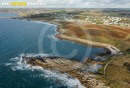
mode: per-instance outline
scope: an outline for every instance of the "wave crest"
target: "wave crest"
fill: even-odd
[[[25,70],[36,71],[34,70],[42,72],[43,74],[42,73],[43,77],[44,77],[48,79],[52,79],[56,81],[58,80],[58,82],[59,82],[65,86],[68,86],[70,88],[78,88],[76,87],[81,88],[85,88],[85,87],[81,85],[80,81],[78,79],[69,77],[67,74],[62,74],[59,72],[47,70],[42,68],[43,67],[36,66],[32,66],[28,64],[26,64],[26,61],[23,61],[22,58],[25,54],[22,54],[18,57],[16,57],[11,59],[11,63],[6,63],[6,66],[11,66],[11,68],[13,71],[20,70]],[[47,54],[26,54],[27,57],[32,57],[41,55],[39,56],[51,56]],[[40,72],[39,75],[41,75]]]

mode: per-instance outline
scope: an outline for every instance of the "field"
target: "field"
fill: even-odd
[[[106,75],[103,75],[103,69],[104,68],[100,69],[98,76],[98,79],[102,80],[103,82],[111,88],[129,88],[130,84],[130,58],[129,60],[130,56],[129,54],[128,54],[121,56],[116,56],[109,59],[111,59],[115,58],[115,60],[108,66],[106,71]],[[107,63],[106,61],[104,64]]]
[[[102,25],[90,24],[85,24],[79,25],[78,23],[78,25],[75,23],[66,22],[65,26],[63,26],[64,33],[62,34],[68,36],[81,38],[84,39],[88,39],[89,35],[90,36],[92,41],[104,43],[110,44],[117,47],[118,48],[123,51],[124,51],[130,48],[130,29],[126,28],[123,28],[115,26]]]

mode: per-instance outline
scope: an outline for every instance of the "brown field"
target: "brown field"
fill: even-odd
[[[109,37],[109,33],[106,32],[108,31],[102,30],[90,29],[86,30],[89,31],[90,35],[102,37],[107,37],[105,38]]]
[[[78,37],[82,37],[86,35],[86,33],[82,30],[83,29],[75,25],[68,25],[66,26],[65,26],[67,30],[66,32],[69,32],[67,31],[71,32],[70,35],[71,33]]]
[[[65,32],[71,31],[77,35],[78,37],[82,37],[88,34],[87,30],[88,31],[89,31],[92,36],[97,36],[98,38],[98,36],[102,37],[100,36],[109,37],[124,38],[128,35],[130,34],[130,29],[127,29],[113,26],[101,25],[89,24],[85,25],[85,28],[83,29],[75,24],[73,23],[68,23],[67,25],[66,23],[65,29],[67,29],[67,31]]]
[[[112,30],[111,29],[110,34],[112,37],[120,38],[124,38],[129,34],[121,31],[116,31]]]
[[[76,23],[69,23],[71,22],[67,23],[67,22],[63,25],[63,29],[65,29],[65,32],[62,34],[72,37],[76,37],[86,39],[88,35],[89,36],[93,37],[92,38],[92,41],[98,42],[105,43],[113,45],[122,50],[126,50],[130,48],[130,29],[126,28],[123,28],[115,26],[102,25],[90,24],[77,25]]]

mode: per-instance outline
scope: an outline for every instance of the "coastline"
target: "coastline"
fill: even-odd
[[[58,25],[57,24],[56,22],[56,24],[53,22],[51,23],[57,25],[58,27],[57,26],[57,30],[59,34],[55,35],[55,37],[59,38],[57,39],[65,40],[77,43],[87,46],[93,47],[104,48],[109,52],[111,52],[108,54],[112,55],[115,55],[120,54],[120,50],[116,47],[112,45],[103,43],[96,42],[90,41],[92,40],[87,40],[79,38],[71,37],[64,35],[62,31],[63,30],[61,25],[59,22]],[[91,36],[91,35],[90,34],[90,36]],[[106,52],[106,54],[107,54],[107,53]],[[111,53],[112,54],[110,54],[110,53]]]
[[[88,46],[101,48],[105,48],[109,53],[111,55],[115,55],[119,54],[120,50],[113,46],[108,44],[103,43],[93,42],[89,40],[81,39],[79,38],[69,37],[65,35],[59,34],[57,34],[56,37],[63,40],[73,41],[74,42]]]
[[[35,57],[34,56],[35,60],[34,59],[30,59],[29,62],[27,60],[27,64],[29,64],[33,66],[39,66],[45,69],[48,69],[52,71],[57,71],[63,73],[61,74],[65,73],[66,74],[67,72],[67,75],[72,77],[73,78],[79,79],[78,80],[82,83],[80,84],[86,87],[84,88],[108,88],[110,87],[106,87],[104,83],[101,81],[96,79],[96,76],[89,72],[85,73],[84,72],[80,72],[81,69],[83,69],[83,67],[80,67],[80,69],[73,69],[75,70],[70,69],[73,71],[62,71],[63,68],[64,70],[65,69],[64,66],[60,65],[62,66],[57,66],[55,65],[56,68],[50,66],[50,64],[43,65],[44,61],[41,61],[40,59],[40,61]],[[61,29],[61,25],[59,24],[55,24],[52,22],[48,22],[50,24],[56,25],[56,32],[57,30],[59,34],[61,34],[60,29]],[[73,66],[72,65],[72,64],[79,63],[82,65],[85,64],[86,67],[88,64],[82,62],[70,60],[67,60],[68,63],[68,61],[72,62],[69,67]],[[63,58],[61,60],[60,58],[60,62],[63,62],[67,59]],[[50,62],[54,62],[54,63],[56,62],[54,61],[59,59],[53,59],[55,60]],[[28,20],[31,21],[35,21],[33,20]],[[48,60],[51,60],[49,57]],[[61,68],[58,67],[64,67],[61,69]],[[39,21],[39,22],[43,22],[43,21]],[[55,35],[56,37],[58,36],[56,35]],[[91,64],[91,63],[92,62],[88,63]],[[74,65],[77,66],[77,65],[78,64]],[[48,21],[44,21],[45,22],[46,22]],[[78,88],[80,87],[75,87]],[[30,58],[32,58],[31,56]]]
[[[79,87],[78,83],[77,86],[74,88],[110,88],[106,86],[105,85],[102,81],[95,79],[95,75],[93,75],[90,73],[86,71],[86,66],[87,68],[88,64],[73,60],[65,59],[66,58],[52,57],[29,57],[23,56],[22,59],[24,61],[28,64],[30,64],[32,66],[39,66],[45,69],[48,69],[52,71],[57,71],[63,74],[66,74],[72,78],[74,78],[78,79],[81,83],[82,87]]]
[[[81,63],[87,65],[88,63],[93,64],[93,61],[95,65],[96,64],[100,64],[102,65],[101,69],[98,69],[98,71],[95,75],[93,72],[91,73],[88,72],[87,74],[85,73],[84,72],[83,75],[79,74],[79,72],[82,72],[78,69],[71,72],[74,72],[74,74],[64,71],[61,71],[65,69],[66,68],[62,69],[59,67],[65,67],[61,65],[57,67],[55,64],[56,68],[52,66],[51,68],[51,64],[43,62],[45,61],[43,60],[38,60],[40,59],[35,56],[34,59],[36,60],[30,59],[31,63],[26,63],[29,64],[32,66],[39,66],[44,69],[44,68],[53,72],[57,72],[57,71],[62,74],[67,73],[68,77],[70,76],[70,78],[78,78],[78,79],[83,85],[84,87],[84,82],[86,82],[85,86],[86,85],[89,88],[90,88],[89,84],[93,86],[90,87],[94,88],[95,88],[95,84],[97,85],[99,80],[100,82],[111,88],[113,88],[118,87],[116,88],[126,87],[126,83],[129,88],[130,81],[129,83],[129,78],[130,65],[129,58],[130,56],[125,55],[126,53],[126,49],[129,48],[124,46],[129,46],[126,44],[127,43],[122,41],[124,39],[126,40],[124,41],[130,41],[128,40],[130,37],[128,36],[124,38],[122,37],[126,36],[124,31],[117,30],[114,29],[119,29],[118,28],[111,26],[114,30],[107,32],[110,32],[110,34],[114,34],[110,37],[114,39],[111,42],[107,36],[108,41],[109,42],[100,40],[100,38],[93,39],[93,41],[86,40],[84,37],[82,40],[82,37],[76,38],[75,37],[66,35],[65,32],[67,28],[68,27],[64,27],[64,23],[53,20],[48,20],[48,16],[46,21],[41,19],[42,18],[44,19],[44,17],[40,17],[37,20],[37,14],[35,18],[21,17],[24,18],[20,20],[33,21],[35,21],[39,23],[41,22],[42,23],[54,24],[54,27],[56,24],[55,31],[57,32],[55,35],[56,38],[63,40],[77,43],[83,45],[87,46],[89,45],[93,47],[105,48],[108,52],[107,53],[103,53],[103,56],[106,56],[108,59],[102,62],[103,61],[95,61],[92,60]],[[51,62],[57,63],[57,61],[59,61],[58,63],[64,64],[62,62],[65,58],[58,59],[53,59],[51,58],[56,56],[53,56],[47,59],[52,60]],[[106,75],[103,74],[103,70],[107,64],[108,62],[109,64],[109,66],[108,66],[106,71]],[[92,30],[93,34],[98,28],[95,27],[93,31]],[[70,62],[72,61],[73,64],[77,63],[75,60],[73,63],[73,60],[70,60]],[[99,37],[95,34],[93,38],[97,37]],[[9,18],[12,19],[21,19],[19,18]],[[93,81],[91,78],[95,79],[97,81]],[[117,38],[121,38],[123,39],[116,40]],[[106,36],[101,36],[101,38],[104,38]],[[120,49],[123,53],[122,55],[120,52],[120,51]],[[79,79],[78,76],[76,74],[80,75]],[[110,26],[108,24],[108,30]],[[33,56],[28,57],[31,58],[33,58]],[[84,74],[87,76],[85,77],[84,78]],[[76,83],[80,85],[82,84],[78,83]],[[101,31],[103,33],[106,33],[102,31]],[[121,40],[119,43],[118,41],[120,40]],[[81,67],[81,69],[83,68],[85,67]],[[99,29],[98,32],[100,32],[100,31]],[[126,32],[130,33],[127,31],[126,31]],[[125,47],[123,49],[122,47]],[[63,65],[67,66],[66,65],[66,64]],[[98,25],[100,25],[99,23]],[[104,26],[106,26],[105,24]],[[123,34],[124,32],[124,36]],[[121,47],[119,46],[123,46]],[[120,53],[121,55],[120,57]],[[110,64],[109,62],[110,60]],[[43,65],[44,63],[44,67]],[[45,65],[46,63],[46,67]],[[128,74],[127,72],[128,70]],[[82,79],[83,77],[83,81]],[[123,87],[122,85],[123,83]],[[101,88],[100,86],[99,88]],[[106,28],[107,30],[107,27]],[[97,42],[94,42],[95,41]],[[101,55],[102,57],[102,54]],[[119,73],[121,74],[118,74]]]
[[[104,86],[105,84],[99,80],[96,79],[95,75],[94,75],[91,77],[92,73],[86,74],[90,76],[87,77],[91,78],[94,78],[91,80],[96,80],[94,82],[90,80],[92,79],[85,80],[87,81],[83,81],[82,79],[79,79],[81,78],[77,76],[73,76],[75,75],[70,73],[64,72],[67,73],[69,76],[70,74],[73,78],[77,78],[81,83],[82,84],[84,85],[84,82],[87,82],[86,84],[86,87],[88,87],[87,85],[89,85],[89,87],[90,88],[110,88],[108,87],[104,87]],[[62,34],[62,31],[61,32],[62,28],[61,24],[52,22],[44,21],[38,21],[40,22],[46,22],[50,24],[56,25],[56,31],[60,34],[56,34],[55,37],[57,37],[57,38],[65,40],[74,42],[85,45],[88,45],[88,41],[87,44],[85,41],[85,44],[83,40],[83,42],[81,41],[80,43],[80,38],[77,42],[77,39],[74,39],[67,36],[68,37],[64,37]],[[98,47],[107,48],[107,50],[112,51],[108,48],[106,47],[109,45],[105,44],[101,45],[103,44],[100,45],[100,42],[99,44],[98,42],[99,46],[96,46],[96,45],[92,47]],[[53,72],[53,70],[57,70],[58,69],[51,68],[47,65],[46,67],[42,67],[46,69],[51,69]],[[101,82],[98,84],[101,84],[100,87],[96,87],[92,85],[99,83],[97,82]],[[28,21],[36,21],[38,20],[36,20],[31,19],[31,20]],[[74,73],[79,75],[77,70],[76,72]],[[112,55],[119,54],[117,52]],[[37,62],[36,66],[39,66],[39,62],[38,64]],[[63,37],[64,38],[59,38],[61,37],[61,34]],[[117,48],[116,48],[118,52],[119,52]],[[42,61],[40,63],[44,63]],[[93,42],[91,41],[90,40],[91,43],[90,44]],[[61,71],[59,70],[58,70],[59,72]],[[83,75],[85,75],[84,72]],[[59,35],[60,37],[58,37]],[[111,46],[110,44],[109,46]],[[103,87],[101,87],[102,85]],[[62,74],[62,71],[61,72]],[[84,79],[84,76],[83,77]],[[89,81],[89,83],[88,82]]]
[[[64,35],[63,36],[63,32],[62,29],[63,31],[62,26],[60,23],[51,21],[42,20],[38,21],[40,20],[28,19],[26,20],[33,21],[46,22],[50,24],[56,25],[56,31],[59,33],[55,35],[56,38],[69,41],[81,44],[87,46],[95,47],[107,49],[105,50],[109,52],[105,54],[107,55],[110,54],[109,56],[114,55],[116,55],[121,54],[119,49],[116,47],[112,45],[103,43],[96,42],[90,41],[92,40],[88,40],[77,38],[71,37]],[[22,18],[25,19],[27,18]]]

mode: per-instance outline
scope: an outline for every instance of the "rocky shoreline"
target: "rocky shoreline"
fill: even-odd
[[[66,58],[54,57],[29,57],[23,56],[22,58],[23,62],[26,61],[26,63],[31,65],[32,66],[39,66],[45,68],[43,69],[48,69],[52,71],[57,71],[61,73],[65,73],[69,75],[69,76],[73,78],[77,78],[85,88],[110,88],[106,86],[105,85],[102,81],[96,79],[94,75],[93,75],[84,69],[88,66],[88,64],[81,62],[73,60],[65,59]],[[76,88],[79,88],[77,84]]]
[[[64,58],[56,57],[40,57],[40,59],[36,57],[23,57],[23,60],[26,60],[27,64],[29,64],[33,66],[39,66],[45,68],[43,69],[48,69],[54,71],[58,71],[62,73],[67,73],[70,77],[77,78],[85,88],[110,88],[106,86],[105,85],[102,81],[96,79],[96,75],[93,75],[92,73],[81,71],[86,68],[88,64],[86,63],[73,60],[69,60]],[[81,44],[89,46],[88,45],[95,47],[105,48],[107,52],[103,53],[104,54],[100,56],[107,56],[119,54],[120,50],[113,46],[108,44],[104,44],[96,42],[88,41],[90,40],[79,39],[63,35],[62,28],[61,24],[59,23],[49,22],[49,23],[57,25],[57,32],[60,34],[55,35],[57,38],[69,41],[71,41]],[[33,22],[33,19],[29,19],[29,21],[32,20]],[[45,21],[40,21],[43,22],[47,22]],[[79,88],[78,86],[75,88]]]

